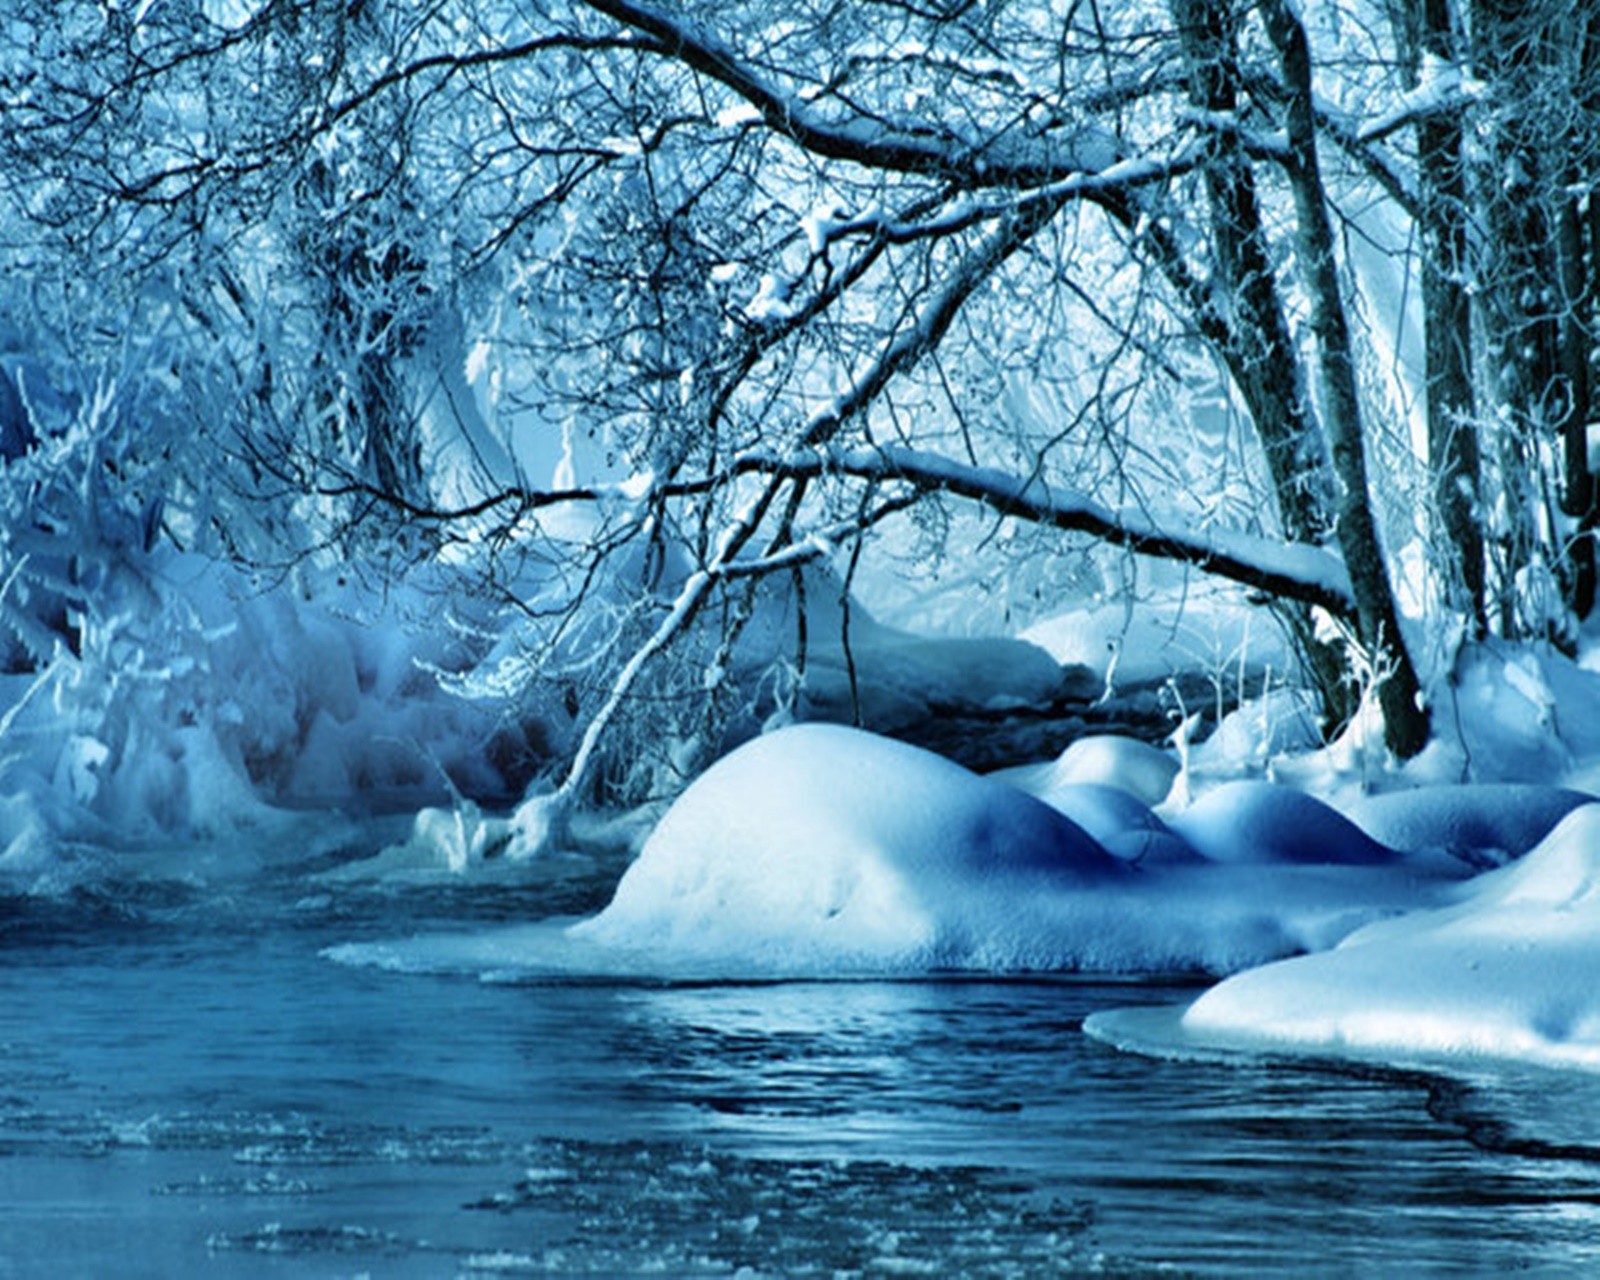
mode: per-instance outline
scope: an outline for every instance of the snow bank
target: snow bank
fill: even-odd
[[[836,726],[806,725],[767,734],[726,757],[692,785],[665,815],[601,916],[573,930],[580,938],[660,951],[746,958],[759,968],[1020,967],[1037,953],[1027,903],[1082,891],[1126,872],[1080,827],[1033,798],[903,743]]]
[[[1040,797],[1080,826],[1117,859],[1132,864],[1151,864],[1164,862],[1193,863],[1201,858],[1191,844],[1174,831],[1137,797],[1121,787],[1099,783],[1067,783],[1052,788]]]
[[[1329,947],[1365,923],[1420,906],[1438,905],[1463,872],[1459,864],[1385,850],[1325,805],[1263,785],[1193,828],[1205,854],[1133,793],[1105,782],[1071,782],[1052,789],[1051,804],[914,747],[849,728],[812,725],[777,730],[736,750],[692,784],[657,825],[605,911],[558,936],[546,927],[341,948],[338,960],[412,970],[475,970],[500,976],[557,972],[704,979],[893,975],[959,970],[990,972],[1227,973],[1283,956]],[[1080,757],[1104,762],[1147,757],[1101,742]],[[1313,841],[1294,846],[1269,828],[1279,819]]]
[[[1217,786],[1172,820],[1172,829],[1202,855],[1217,862],[1378,865],[1397,861],[1400,853],[1377,842],[1332,807],[1291,788],[1258,781],[1238,781]]]
[[[1287,756],[1314,752],[1323,744],[1318,709],[1312,696],[1304,690],[1281,686],[1241,702],[1238,707],[1222,716],[1214,729],[1202,741],[1187,748],[1187,782],[1192,789],[1200,790],[1213,781],[1268,774]]]
[[[1524,860],[1474,879],[1456,904],[1368,926],[1330,952],[1287,960],[1232,977],[1198,999],[1181,1018],[1180,1039],[1192,1044],[1238,1049],[1365,1055],[1404,1060],[1435,1056],[1499,1058],[1600,1070],[1600,867],[1600,803],[1575,809]],[[1101,1031],[1115,1035],[1115,1018],[1100,1021]]]
[[[1098,674],[1109,687],[1118,683],[1142,683],[1193,672],[1209,673],[1226,680],[1243,681],[1266,667],[1281,673],[1297,670],[1297,664],[1279,627],[1266,612],[1242,599],[1239,593],[1225,588],[1196,587],[1137,602],[1111,601],[1040,620],[1024,630],[1021,637],[1045,649],[1062,665],[1081,665]]]
[[[1459,762],[1460,772],[1445,778],[1469,777],[1478,781],[1568,782],[1591,790],[1583,775],[1600,761],[1600,681],[1550,646],[1502,647],[1487,643],[1467,650],[1458,661],[1454,679],[1434,692],[1436,742],[1430,750],[1450,766]]]
[[[1171,753],[1125,735],[1088,735],[1070,744],[1055,760],[1041,764],[1007,769],[987,775],[1041,799],[1082,827],[1113,856],[1130,863],[1196,860],[1196,853],[1157,816],[1152,808],[1167,799],[1180,768]]]
[[[1384,751],[1381,718],[1371,700],[1341,737],[1321,750],[1296,751],[1291,740],[1288,753],[1260,761],[1274,777],[1349,806],[1365,791],[1492,784],[1560,785],[1600,793],[1600,679],[1549,645],[1490,642],[1465,647],[1448,670],[1433,674],[1427,696],[1432,715],[1432,740],[1418,756],[1399,765]],[[1228,749],[1209,756],[1210,739],[1191,753],[1192,770],[1215,777],[1227,776],[1231,761],[1245,762],[1250,734],[1244,733]]]
[[[1180,767],[1173,755],[1149,744],[1122,735],[1096,734],[1076,739],[1052,762],[1003,770],[990,775],[1048,801],[1060,789],[1085,784],[1116,787],[1152,807],[1160,804],[1167,798]]]
[[[1566,815],[1595,797],[1572,789],[1524,784],[1484,784],[1473,786],[1433,786],[1364,797],[1345,808],[1346,815],[1373,839],[1392,847],[1418,851],[1433,849],[1483,870],[1523,856],[1541,842]]]

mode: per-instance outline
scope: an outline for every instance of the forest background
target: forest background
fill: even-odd
[[[1399,760],[1427,746],[1446,690],[1482,644],[1573,645],[1596,600],[1595,382],[1600,301],[1600,14],[1552,0],[1099,3],[959,0],[703,4],[181,0],[17,2],[0,21],[0,368],[0,643],[5,664],[7,837],[17,855],[42,830],[204,831],[258,807],[544,799],[533,845],[560,834],[579,808],[668,797],[735,741],[790,718],[863,719],[873,611],[923,637],[1009,633],[1109,600],[1171,616],[1220,581],[1286,657],[1250,678],[1303,691],[1322,736],[1364,728]],[[962,693],[986,705],[1056,697],[1050,677]]]

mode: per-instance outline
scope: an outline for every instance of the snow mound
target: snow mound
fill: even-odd
[[[1248,700],[1222,717],[1208,737],[1188,750],[1188,770],[1192,780],[1222,780],[1244,776],[1261,776],[1288,757],[1310,753],[1323,746],[1318,713],[1313,696],[1303,690],[1288,687],[1269,690],[1266,694]]]
[[[1032,928],[1040,923],[1028,903],[1046,903],[1127,873],[1080,827],[1043,803],[915,747],[838,726],[804,725],[780,730],[745,745],[716,764],[681,796],[654,831],[604,913],[572,930],[577,938],[679,954],[722,955],[779,967],[1028,967],[1044,957]]]
[[[1217,862],[1316,864],[1372,866],[1395,862],[1400,853],[1378,842],[1328,804],[1288,787],[1248,779],[1216,786],[1170,822],[1173,830],[1203,856]]]
[[[1010,886],[959,875],[927,880],[896,879],[873,867],[848,873],[865,883],[838,917],[789,895],[791,878],[798,876],[797,896],[815,880],[806,869],[781,868],[763,885],[753,869],[745,882],[705,888],[698,902],[634,904],[568,927],[547,922],[459,934],[435,934],[339,946],[326,953],[336,962],[413,973],[475,974],[486,981],[517,982],[565,978],[695,982],[916,976],[955,970],[984,973],[1055,972],[1224,975],[1286,956],[1333,946],[1361,925],[1442,901],[1454,880],[1401,864],[1391,867],[1225,865],[1149,854],[1118,874],[1078,878],[1066,872],[1047,884],[1020,878]],[[518,864],[519,873],[547,864]]]
[[[1181,1018],[1181,1034],[1192,1041],[1224,1048],[1362,1055],[1404,1060],[1434,1057],[1487,1057],[1600,1070],[1600,837],[1600,803],[1573,810],[1538,847],[1521,861],[1478,877],[1458,904],[1370,925],[1327,953],[1284,961],[1232,977],[1198,999]]]
[[[1365,924],[1422,906],[1438,906],[1462,878],[1461,864],[1414,863],[1377,845],[1327,807],[1303,798],[1248,791],[1237,824],[1211,823],[1212,858],[1201,857],[1134,795],[1103,783],[1068,783],[1052,793],[1056,807],[915,747],[842,726],[804,725],[776,731],[735,750],[695,782],[662,818],[602,914],[563,930],[527,927],[468,937],[437,936],[345,946],[330,953],[336,961],[412,971],[472,972],[505,981],[562,974],[688,980],[905,975],[954,970],[981,972],[1222,973],[1334,944]],[[1229,837],[1256,842],[1272,819],[1308,828],[1341,857],[1318,861],[1286,843],[1274,862],[1228,843]],[[432,821],[413,842],[440,843]]]
[[[1457,703],[1454,716],[1441,718],[1440,747],[1464,750],[1477,779],[1534,782],[1554,781],[1600,757],[1600,683],[1557,650],[1533,646],[1504,653],[1487,644],[1462,655],[1454,696]],[[1459,722],[1461,726],[1453,743],[1447,727]]]
[[[1482,870],[1522,856],[1541,842],[1569,812],[1595,799],[1585,793],[1571,789],[1523,784],[1485,784],[1476,786],[1434,786],[1361,798],[1344,812],[1373,839],[1388,846],[1415,851],[1431,849],[1440,851]]]
[[[1120,787],[1099,783],[1084,782],[1056,786],[1039,797],[1081,827],[1117,859],[1133,864],[1195,863],[1200,856],[1144,802]]]
[[[1069,745],[1054,762],[1004,770],[990,775],[1048,801],[1058,789],[1085,784],[1117,787],[1150,807],[1159,804],[1167,798],[1180,767],[1173,755],[1138,739],[1112,734],[1083,736]]]

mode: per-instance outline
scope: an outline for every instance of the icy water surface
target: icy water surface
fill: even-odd
[[[290,876],[202,889],[132,888],[55,903],[0,900],[0,1276],[912,1275],[1501,1273],[1520,1269],[1578,1273],[1600,1266],[1600,1093],[1581,1080],[1536,1077],[1464,1084],[1266,1064],[1184,1064],[1121,1055],[1082,1035],[1082,1017],[1105,1006],[1181,999],[1190,992],[1160,985],[959,981],[691,987],[570,981],[514,986],[342,967],[320,954],[331,945],[437,929],[468,929],[592,907],[605,892],[600,879],[478,889],[317,887]]]

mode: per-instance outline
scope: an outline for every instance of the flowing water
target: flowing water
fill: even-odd
[[[1267,1063],[1189,1063],[1125,1056],[1083,1036],[1081,1022],[1094,1009],[1183,999],[1193,992],[1159,984],[951,980],[698,986],[570,980],[507,985],[339,966],[322,954],[332,945],[438,929],[472,929],[593,907],[605,897],[605,877],[474,888],[307,888],[304,876],[264,876],[208,888],[137,884],[58,901],[0,899],[0,1276],[912,1275],[1501,1273],[1521,1269],[1579,1273],[1600,1266],[1600,1167],[1588,1136],[1600,1128],[1600,1093],[1583,1080],[1531,1077],[1465,1083]]]

